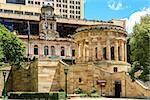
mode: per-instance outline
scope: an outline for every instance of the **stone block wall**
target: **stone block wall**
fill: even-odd
[[[69,71],[68,72],[68,78],[67,80],[68,84],[68,88],[67,88],[69,93],[73,93],[74,89],[80,88],[86,93],[90,93],[93,87],[95,87],[100,94],[101,92],[101,88],[99,84],[97,84],[97,81],[102,80],[106,81],[106,83],[105,87],[102,87],[102,93],[106,96],[115,96],[115,81],[120,81],[121,83],[121,97],[125,97],[144,96],[150,96],[150,89],[146,87],[137,81],[133,82],[132,81],[129,76],[125,72],[121,72],[111,73],[100,67],[95,66],[95,64],[91,63],[90,63],[71,65],[70,66],[61,61],[57,60],[40,60],[37,62],[35,62],[31,64],[32,65],[27,68],[28,69],[22,68],[18,70],[14,68],[12,68],[11,72],[9,75],[7,82],[8,91],[12,91],[17,92],[21,91],[22,92],[45,92],[47,93],[52,91],[55,92],[60,90],[61,89],[65,90],[65,81],[64,68],[68,66]],[[3,84],[4,83],[0,82],[0,90],[1,94],[3,90]],[[1,74],[0,80],[4,81],[3,80],[2,74],[0,69],[0,76]]]

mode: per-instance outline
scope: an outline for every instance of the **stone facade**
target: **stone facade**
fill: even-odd
[[[105,25],[100,25],[98,26],[85,27],[79,28],[77,29],[77,33],[75,34],[75,38],[76,54],[76,63],[80,63],[93,62],[97,63],[97,65],[102,67],[106,70],[112,72],[114,68],[117,68],[118,71],[125,71],[127,72],[129,70],[130,66],[127,62],[127,47],[126,40],[127,34],[125,30],[124,29],[117,26]]]
[[[75,60],[76,58],[76,64],[72,65],[68,65],[59,59],[51,59],[46,57],[39,57],[38,61],[33,62],[31,65],[20,69],[21,70],[12,69],[8,82],[12,82],[10,87],[9,83],[7,91],[11,91],[16,92],[20,91],[37,92],[49,92],[53,91],[65,90],[65,79],[64,68],[69,68],[67,81],[68,83],[68,89],[67,87],[69,93],[73,93],[74,89],[81,88],[84,93],[90,93],[93,88],[95,88],[101,94],[106,96],[127,97],[146,96],[150,96],[150,88],[145,86],[137,80],[133,82],[127,72],[130,68],[130,64],[127,63],[126,58],[126,38],[127,34],[125,30],[121,29],[117,29],[117,26],[104,26],[106,25],[100,26],[92,26],[84,27],[77,29],[74,37],[74,41],[76,53]],[[98,82],[104,82],[105,84],[102,88]],[[113,47],[115,49],[110,49]]]

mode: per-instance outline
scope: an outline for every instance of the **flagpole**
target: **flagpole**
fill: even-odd
[[[28,26],[28,62],[29,64],[30,52],[30,22],[29,21],[27,22]]]

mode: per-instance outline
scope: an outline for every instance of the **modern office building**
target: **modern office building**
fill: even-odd
[[[80,19],[84,19],[84,0],[2,0],[0,1],[1,7],[4,6],[15,6],[11,4],[17,4],[17,6],[21,6],[21,8],[24,7],[24,8],[28,7],[29,8],[34,8],[27,11],[26,12],[31,15],[33,14],[37,15],[41,12],[40,11],[39,9],[44,5],[49,5],[53,6],[55,10],[55,14],[65,18]],[[21,12],[19,13],[22,13],[22,10],[25,11],[22,9],[18,9],[20,10],[14,8],[12,9],[11,7],[12,12],[11,10],[12,14],[14,10],[14,14],[16,11],[16,10]],[[3,8],[1,9],[2,11],[3,9]],[[10,10],[8,9],[6,9],[6,10]],[[5,11],[5,7],[4,9]]]

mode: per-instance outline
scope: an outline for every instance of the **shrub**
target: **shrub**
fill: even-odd
[[[73,93],[78,94],[84,93],[82,92],[84,91],[80,88],[78,88],[74,90]]]
[[[65,93],[63,92],[58,92],[44,93],[29,92],[9,92],[8,95],[9,93],[8,98],[9,99],[23,99],[30,100],[35,98],[42,99],[58,100],[64,100],[65,98]]]

